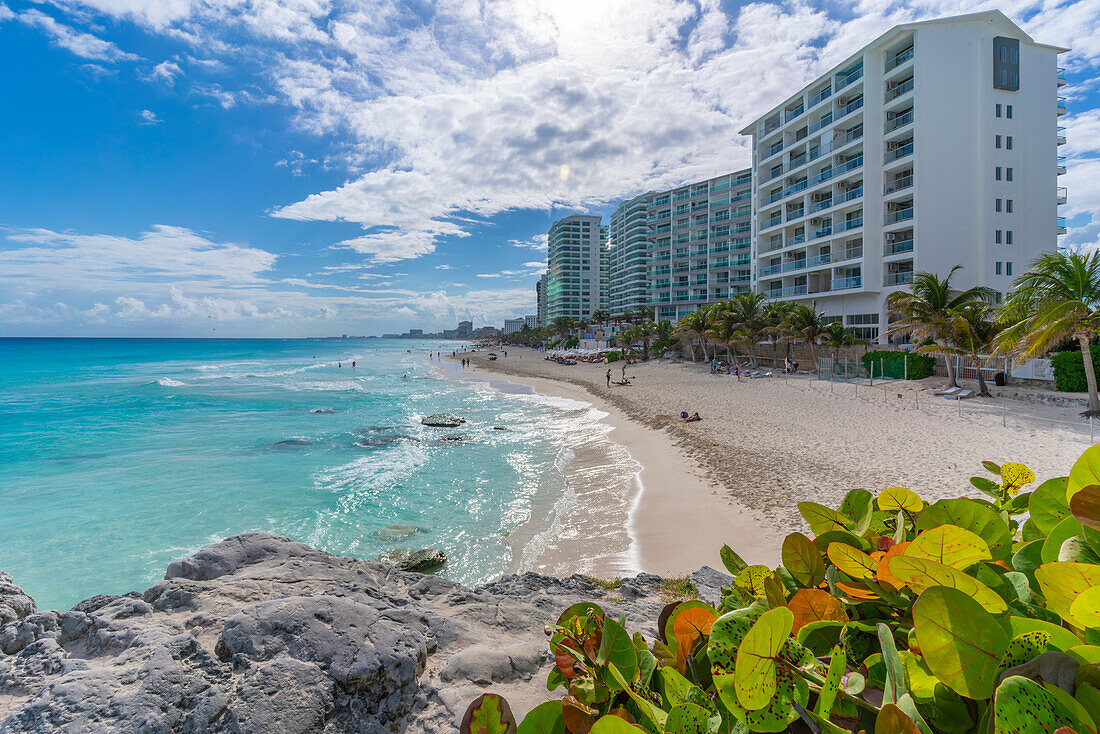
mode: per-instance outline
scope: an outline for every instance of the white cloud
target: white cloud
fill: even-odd
[[[144,125],[153,125],[159,124],[162,122],[153,111],[146,109],[139,112],[139,117]]]
[[[139,59],[137,55],[123,51],[114,44],[89,33],[83,32],[58,22],[53,18],[34,8],[7,17],[12,17],[29,26],[38,28],[51,38],[55,45],[65,49],[82,58],[105,62],[129,61]],[[0,20],[4,20],[4,14],[0,12]]]
[[[441,270],[448,270],[452,269],[452,266],[448,264],[442,264],[434,266],[434,269]]]
[[[175,82],[176,77],[180,76],[184,73],[181,68],[176,62],[169,60],[165,60],[154,67],[147,77],[149,80],[161,82],[170,86]]]
[[[526,240],[509,240],[508,244],[517,247],[545,251],[548,249],[548,234],[543,233],[535,235]]]

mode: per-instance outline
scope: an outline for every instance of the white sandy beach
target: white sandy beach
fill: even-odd
[[[589,506],[578,496],[578,506],[602,518],[586,536],[581,526],[571,542],[552,549],[538,562],[538,569],[562,573],[593,551],[624,540],[596,529],[630,523],[638,569],[669,575],[720,563],[717,550],[726,542],[749,561],[775,565],[784,534],[805,527],[794,505],[805,498],[835,507],[849,488],[863,487],[875,492],[889,486],[908,486],[927,500],[976,493],[967,479],[983,472],[981,460],[1024,462],[1042,479],[1066,474],[1076,457],[1090,444],[1088,423],[1075,416],[1080,409],[1032,405],[1007,398],[973,399],[961,404],[919,392],[943,379],[869,386],[820,381],[808,376],[737,381],[734,376],[710,374],[706,365],[657,361],[628,366],[631,386],[605,386],[606,365],[583,363],[570,367],[547,361],[535,350],[509,347],[509,356],[490,363],[484,353],[475,353],[465,375],[484,379],[507,375],[508,380],[532,386],[537,392],[592,402],[609,416],[605,419],[615,427],[609,437],[624,446],[641,465],[644,490],[635,507]],[[704,420],[689,425],[677,420],[681,411],[700,412]],[[595,572],[613,576],[617,568],[596,568]],[[615,380],[622,368],[612,363]]]

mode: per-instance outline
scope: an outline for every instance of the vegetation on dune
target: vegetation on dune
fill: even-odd
[[[735,578],[715,608],[700,600],[673,601],[659,614],[657,639],[647,640],[592,602],[566,608],[546,629],[555,663],[546,685],[564,696],[533,708],[518,725],[503,698],[489,692],[472,703],[463,720],[462,733],[507,734],[550,732],[557,734],[746,734],[752,732],[915,734],[1097,734],[1100,721],[1100,445],[1088,449],[1066,475],[1039,483],[1026,465],[983,463],[990,474],[970,481],[987,499],[956,498],[927,503],[909,489],[891,486],[875,495],[861,488],[850,491],[836,509],[808,501],[797,505],[812,534],[793,533],[783,541],[780,566],[747,565],[729,546],[721,548],[722,561]]]

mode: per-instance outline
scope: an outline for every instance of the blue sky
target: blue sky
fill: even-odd
[[[461,318],[487,324],[532,311],[550,221],[575,211],[607,214],[621,198],[742,168],[750,156],[738,129],[775,102],[896,23],[997,7],[1039,41],[1073,48],[1065,55],[1069,172],[1059,183],[1069,187],[1070,244],[1088,246],[1100,241],[1100,1],[976,4],[949,0],[750,3],[668,0],[452,0],[429,2],[310,0],[0,0],[0,271],[0,335],[296,336],[452,327]]]

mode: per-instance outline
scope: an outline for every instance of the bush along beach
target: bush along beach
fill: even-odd
[[[569,606],[545,631],[556,663],[545,685],[563,696],[533,708],[518,725],[504,699],[489,692],[469,705],[461,731],[489,734],[590,734],[782,732],[908,734],[987,732],[1010,734],[1097,734],[1100,717],[1100,445],[1088,449],[1066,475],[1037,483],[1034,473],[1021,463],[983,464],[989,473],[970,480],[989,499],[956,498],[927,503],[909,489],[851,490],[836,509],[807,501],[797,505],[812,534],[793,533],[784,540],[780,566],[747,565],[729,546],[721,548],[722,560],[734,579],[716,608],[696,599],[669,604],[657,620],[658,639],[646,640],[592,602]]]
[[[1083,358],[1081,351],[1060,351],[1051,360],[1051,365],[1055,381],[1056,390],[1064,392],[1084,392],[1088,390]],[[1095,371],[1100,372],[1100,346],[1092,345],[1089,349]]]

